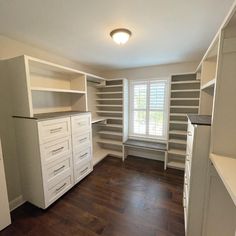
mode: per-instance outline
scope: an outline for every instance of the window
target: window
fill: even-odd
[[[168,79],[152,79],[154,80],[139,81],[135,80],[130,81],[130,114],[129,135],[138,137],[142,138],[155,139],[167,139],[168,110]]]

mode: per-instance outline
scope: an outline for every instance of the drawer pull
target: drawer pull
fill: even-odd
[[[64,165],[59,168],[53,171],[55,175],[56,173],[57,175],[57,172],[65,168],[65,165]]]
[[[187,132],[188,136],[192,136],[192,133],[189,131]]]
[[[84,138],[79,140],[79,142],[82,142],[88,138],[86,137]]]
[[[60,128],[51,129],[50,132],[51,134],[54,133],[60,132],[62,129],[62,127],[58,127]]]
[[[63,150],[64,148],[65,147],[60,147],[60,148],[52,150],[52,152],[51,150],[52,154],[55,154]]]
[[[88,155],[87,151],[86,153],[80,156],[81,159]]]
[[[80,172],[80,174],[81,174],[85,173],[88,169],[90,167],[86,167],[85,169]]]
[[[61,187],[57,188],[56,191],[57,192],[63,189],[66,185],[66,183],[64,183]]]

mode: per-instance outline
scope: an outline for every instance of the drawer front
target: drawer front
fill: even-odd
[[[73,155],[74,160],[74,164],[76,165],[90,161],[91,161],[92,158],[91,153],[91,147],[88,147],[84,148],[85,149],[75,151]]]
[[[40,145],[41,154],[41,158],[43,159],[44,164],[48,164],[59,159],[69,155],[72,153],[71,144],[71,137],[69,136],[64,138],[63,138],[49,142]]]
[[[89,132],[81,134],[75,134],[72,136],[73,144],[73,149],[75,153],[76,151],[77,150],[82,150],[80,149],[85,148],[91,146],[91,133]]]
[[[81,132],[90,130],[91,124],[91,118],[90,114],[85,114],[87,115],[83,115],[75,116],[71,117],[72,127],[72,133],[79,133]]]
[[[70,175],[61,180],[52,187],[48,188],[47,193],[47,197],[46,206],[48,206],[55,201],[71,188],[73,185],[73,177],[74,176]]]
[[[77,183],[90,173],[92,170],[92,162],[90,161],[85,164],[81,165],[75,165],[74,174],[75,179],[75,183]]]
[[[40,143],[44,143],[52,140],[64,137],[70,135],[70,118],[61,118],[59,119],[55,119],[51,120],[43,121],[38,122],[38,126],[39,136]]]
[[[52,163],[45,168],[46,174],[46,180],[48,183],[52,181],[54,181],[66,172],[72,172],[72,160],[71,156],[69,156],[65,159],[59,160],[55,162]]]

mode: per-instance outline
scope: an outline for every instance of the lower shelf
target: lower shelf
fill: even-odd
[[[122,152],[112,150],[104,149],[100,148],[102,149],[96,150],[93,154],[93,166],[94,166],[104,159],[105,157],[109,155],[117,157],[122,158]]]
[[[173,161],[171,161],[167,163],[167,167],[176,169],[183,170],[185,169],[185,163],[183,162]]]

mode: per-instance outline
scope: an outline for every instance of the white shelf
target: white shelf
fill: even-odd
[[[198,101],[201,99],[199,98],[189,98],[185,97],[187,98],[171,98],[171,101]]]
[[[121,91],[117,92],[98,92],[95,94],[100,95],[109,95],[112,94],[110,95],[119,94],[123,94],[123,92],[119,92]]]
[[[93,166],[94,166],[104,159],[109,153],[109,150],[104,149],[100,149],[96,151],[93,153]]]
[[[198,83],[196,84],[200,83],[200,80],[188,80],[190,81],[186,80],[187,81],[173,81],[170,83],[174,85],[175,84],[195,84]]]
[[[124,107],[121,105],[107,104],[98,104],[95,106],[100,107]]]
[[[208,82],[202,86],[201,85],[201,90],[214,89],[215,84],[216,80],[217,79],[214,79]]]
[[[123,112],[121,111],[109,111],[105,110],[107,111],[102,110],[98,110],[95,112],[99,113],[103,113],[116,114],[123,114]]]
[[[182,117],[186,117],[188,115],[185,113],[170,113],[170,116],[177,116]]]
[[[179,93],[192,92],[200,92],[200,89],[183,89],[179,90],[175,89],[177,90],[171,90],[171,93]]]
[[[116,88],[121,87],[122,89],[123,85],[121,84],[119,85],[99,85],[95,87],[100,88]]]
[[[181,144],[186,145],[187,143],[187,141],[186,140],[176,139],[171,139],[170,138],[169,143]]]
[[[105,119],[110,120],[123,120],[123,118],[121,117],[116,117],[108,116],[104,116]]]
[[[108,135],[121,136],[122,136],[122,132],[108,131],[100,131],[98,132],[99,134]]]
[[[168,152],[170,154],[171,154],[182,156],[186,156],[186,151],[185,150],[173,149],[169,149]]]
[[[31,87],[31,91],[39,91],[48,92],[52,92],[67,93],[81,94],[85,94],[87,92],[83,91],[74,90],[64,89],[51,88],[37,87]]]
[[[170,168],[178,169],[183,170],[185,169],[185,164],[182,162],[175,161],[171,161],[167,163],[167,166]]]
[[[185,108],[186,109],[197,109],[200,107],[198,106],[181,106],[175,105],[177,106],[170,106],[170,108],[175,109],[173,108],[181,109]]]
[[[120,98],[99,98],[101,99],[96,99],[96,101],[121,101],[124,99]]]
[[[173,124],[180,124],[187,125],[189,123],[186,121],[171,121],[168,123]]]
[[[171,130],[170,129],[169,134],[181,135],[186,136],[187,135],[187,131],[173,130]]]
[[[98,138],[97,143],[106,144],[114,145],[121,146],[122,146],[122,142],[120,141],[113,140],[109,139],[99,139]]]
[[[122,125],[114,124],[100,124],[100,126],[103,126],[113,128],[123,128],[123,126]]]
[[[91,124],[92,122],[92,124],[95,123],[103,121],[106,121],[106,118],[102,117],[96,117],[92,118]]]
[[[214,166],[223,182],[225,186],[235,205],[236,207],[236,158],[232,158],[218,155],[212,154],[211,153],[210,158]]]

